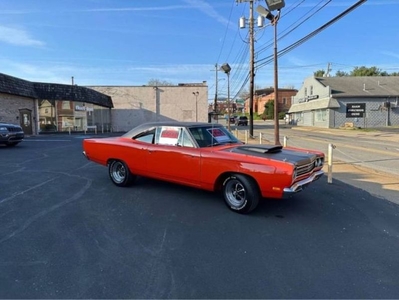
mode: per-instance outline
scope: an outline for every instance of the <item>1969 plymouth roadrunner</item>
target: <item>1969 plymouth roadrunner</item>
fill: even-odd
[[[108,171],[110,178],[115,185],[122,187],[131,185],[137,176],[149,177],[211,191],[221,191],[226,204],[231,209],[240,213],[247,213],[253,210],[258,204],[261,198],[283,198],[288,195],[301,191],[307,185],[320,178],[323,174],[324,155],[322,152],[271,145],[256,145],[244,144],[236,138],[221,124],[175,122],[144,123],[119,137],[103,138],[91,138],[83,140],[83,153],[89,160],[108,167]]]

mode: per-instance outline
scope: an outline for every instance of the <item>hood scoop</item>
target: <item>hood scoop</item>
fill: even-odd
[[[281,152],[283,146],[279,145],[264,145],[260,146],[252,145],[247,145],[243,146],[239,146],[232,150],[232,152],[246,153],[249,154],[255,154],[255,153],[259,154],[276,153]]]

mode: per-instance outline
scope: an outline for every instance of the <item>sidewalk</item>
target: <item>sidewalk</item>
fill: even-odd
[[[325,132],[329,134],[349,136],[355,138],[368,137],[372,137],[379,140],[385,140],[394,141],[399,143],[399,127],[387,127],[375,129],[355,129],[351,128],[343,129],[345,128],[339,129],[323,128],[319,128],[303,126],[292,126],[282,125],[282,128],[289,128],[293,130],[299,130],[313,132],[311,131],[318,132]]]
[[[399,205],[399,179],[393,175],[358,165],[334,160],[332,168],[332,184],[337,181],[340,181],[366,191],[373,195],[386,199]],[[355,140],[364,137],[372,138],[383,143],[385,141],[398,142],[399,149],[399,128],[387,128],[375,130],[339,129],[332,129],[294,126],[296,127],[281,124],[281,128],[289,128],[293,130],[298,130],[310,132],[327,133],[331,135],[351,137]],[[254,139],[247,139],[248,143],[253,144],[260,144],[260,139],[259,135],[261,131],[256,130]],[[327,181],[328,166],[326,161],[324,169],[326,175],[325,180]],[[262,144],[273,143],[273,141],[262,139]],[[238,137],[240,140],[245,141],[245,136],[241,133]]]

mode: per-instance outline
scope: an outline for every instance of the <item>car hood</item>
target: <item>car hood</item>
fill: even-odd
[[[22,128],[18,125],[7,123],[0,123],[0,126],[10,127],[17,128]]]
[[[253,156],[268,159],[282,161],[291,163],[295,165],[301,165],[311,163],[315,160],[317,156],[315,153],[304,150],[304,151],[283,148],[282,146],[270,145],[250,145],[241,145],[227,148],[222,150],[223,151],[240,154],[248,156]]]
[[[5,123],[0,123],[0,127],[5,127],[10,131],[16,132],[19,131],[23,131],[21,126],[13,124]]]

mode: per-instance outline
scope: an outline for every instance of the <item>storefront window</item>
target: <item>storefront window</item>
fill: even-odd
[[[57,131],[56,124],[55,105],[55,101],[53,100],[41,100],[39,103],[39,115],[40,131],[42,132],[46,132]]]
[[[39,105],[39,115],[41,131],[56,131],[60,132],[67,131],[82,131],[86,130],[88,126],[96,126],[99,133],[100,132],[107,132],[111,131],[110,116],[110,108],[103,107],[90,103],[63,100],[59,101],[42,100]]]
[[[325,110],[316,110],[315,119],[316,122],[322,122],[326,121],[327,111]]]

